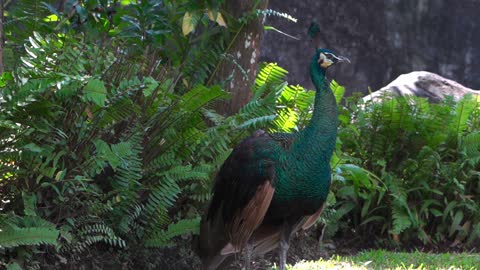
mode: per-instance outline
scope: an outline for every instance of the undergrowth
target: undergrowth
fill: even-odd
[[[222,17],[221,1],[85,1],[66,1],[62,9],[36,0],[14,2],[9,8],[5,26],[7,37],[5,56],[7,71],[0,76],[0,256],[2,267],[36,269],[49,265],[60,268],[82,264],[82,259],[96,249],[116,254],[116,265],[133,265],[145,269],[157,267],[159,258],[152,256],[159,249],[174,246],[198,231],[199,216],[209,199],[212,177],[237,142],[256,129],[263,128],[282,135],[301,130],[311,117],[314,92],[285,82],[287,71],[274,64],[262,64],[252,90],[252,99],[237,114],[226,117],[215,112],[211,103],[230,97],[221,88],[228,80],[211,83],[218,62],[228,60],[227,47],[246,20],[265,15],[285,16],[268,11],[254,11],[237,20],[228,16]],[[467,97],[458,102],[448,99],[438,104],[429,104],[425,99],[385,97],[380,103],[365,103],[360,99],[342,99],[345,89],[333,81],[331,87],[341,108],[339,135],[332,163],[334,182],[328,200],[329,206],[320,220],[326,238],[341,234],[367,238],[374,234],[378,242],[386,241],[399,245],[415,243],[426,245],[448,244],[461,247],[474,246],[480,240],[480,155],[479,112],[476,99]]]
[[[347,100],[340,117],[341,123],[337,145],[337,157],[332,161],[336,171],[332,188],[334,196],[333,203],[335,212],[330,218],[327,232],[331,235],[338,230],[345,235],[353,235],[369,238],[373,235],[376,241],[385,245],[400,245],[413,246],[417,244],[431,246],[442,244],[454,247],[478,245],[480,237],[480,202],[479,153],[480,140],[478,115],[479,109],[477,100],[470,95],[457,102],[447,99],[438,104],[429,104],[425,98],[409,97],[395,97],[385,96],[381,102],[366,102],[352,98]],[[361,168],[352,170],[352,165]]]

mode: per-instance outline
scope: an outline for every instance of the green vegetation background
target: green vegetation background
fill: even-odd
[[[286,71],[274,64],[262,64],[251,90],[254,96],[237,114],[225,117],[215,112],[213,104],[230,97],[222,88],[232,78],[211,82],[220,61],[234,61],[228,53],[228,46],[246,23],[263,15],[285,16],[272,11],[253,11],[237,20],[222,12],[221,1],[82,1],[66,1],[63,13],[43,1],[25,0],[16,2],[7,9],[5,26],[6,42],[4,53],[6,68],[0,79],[0,262],[9,269],[32,269],[47,265],[58,267],[81,264],[85,254],[97,249],[118,255],[116,264],[148,269],[158,266],[161,259],[152,255],[152,250],[177,245],[186,246],[184,237],[197,232],[200,215],[209,199],[211,182],[216,171],[236,143],[256,129],[261,128],[274,132],[292,132],[302,128],[310,116],[314,93],[285,82]],[[324,227],[324,238],[351,235],[359,241],[375,236],[374,242],[381,246],[446,245],[465,247],[477,246],[480,239],[480,139],[477,100],[469,96],[459,102],[448,99],[436,105],[419,98],[385,98],[384,102],[366,103],[355,97],[343,98],[344,89],[332,80],[331,86],[341,107],[339,136],[332,164],[334,181],[328,207],[318,224]]]

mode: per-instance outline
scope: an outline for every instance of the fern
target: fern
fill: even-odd
[[[123,248],[127,246],[124,240],[116,236],[113,230],[109,227],[103,224],[98,223],[93,225],[87,225],[81,228],[79,232],[79,239],[69,247],[77,252],[81,252],[86,250],[89,247],[97,243],[102,242],[110,245],[114,247]]]
[[[103,128],[120,123],[128,119],[132,116],[140,113],[140,107],[132,102],[133,101],[129,99],[124,97],[117,100],[111,100],[112,105],[106,108],[104,115],[100,118],[99,122],[99,126]]]
[[[478,153],[480,145],[480,132],[475,131],[475,132],[470,133],[463,137],[461,139],[460,149],[464,149],[468,152],[466,153],[472,155]]]
[[[215,68],[219,61],[226,59],[232,59],[230,58],[224,57],[223,52],[226,50],[223,46],[222,42],[216,42],[212,44],[200,44],[198,47],[191,51],[189,56],[187,56],[187,60],[183,69],[183,73],[187,76],[193,81],[201,82],[205,82],[209,77],[212,72]]]
[[[466,100],[457,104],[451,100],[446,100],[439,104],[429,104],[425,99],[413,97],[386,97],[381,102],[351,103],[348,99],[346,104],[353,113],[341,109],[353,117],[351,121],[342,121],[337,148],[343,151],[337,158],[336,163],[351,162],[370,171],[374,175],[379,175],[381,180],[376,182],[381,186],[385,183],[384,188],[373,189],[369,192],[355,191],[354,186],[364,187],[358,182],[352,182],[343,174],[333,176],[340,180],[334,186],[337,190],[337,207],[354,202],[359,204],[347,217],[361,218],[360,222],[349,223],[368,234],[389,232],[401,237],[395,238],[403,242],[417,239],[426,244],[434,242],[451,241],[460,242],[465,241],[467,233],[473,230],[467,226],[469,221],[478,219],[478,208],[468,195],[458,204],[454,198],[459,194],[473,194],[477,192],[469,188],[476,177],[479,158],[476,133],[471,131],[478,125],[474,120],[476,101]]]
[[[197,85],[197,86],[193,88],[181,97],[182,105],[183,108],[188,111],[194,111],[199,109],[204,106],[208,103],[215,99],[227,96],[226,92],[221,89],[217,86],[215,86],[208,88],[201,85]]]
[[[32,227],[30,228],[12,228],[2,229],[0,232],[0,248],[9,248],[27,245],[30,246],[40,245],[44,244],[49,245],[57,245],[57,240],[59,235],[59,231],[53,228],[41,227]]]
[[[169,208],[172,207],[181,190],[176,181],[176,180],[169,177],[164,177],[162,182],[153,188],[145,205],[145,214],[147,218],[152,219],[158,219],[153,226],[162,226],[167,224],[170,220],[166,215]]]
[[[453,130],[455,134],[460,134],[466,130],[467,126],[467,122],[470,116],[477,105],[475,100],[473,100],[471,96],[466,96],[466,97],[459,101],[456,106],[456,112],[454,120],[453,118],[454,124],[454,130]]]
[[[332,89],[332,93],[333,92],[336,99],[337,104],[341,104],[340,103],[345,93],[345,87],[344,87],[340,85],[334,80],[332,80],[330,84],[330,88]]]
[[[282,13],[271,9],[266,9],[264,10],[257,10],[257,14],[260,14],[264,15],[273,16],[281,17],[296,23],[297,21],[297,19],[293,18],[293,17],[286,13]]]
[[[194,219],[185,219],[181,220],[176,223],[169,225],[167,229],[158,232],[154,232],[149,236],[145,242],[146,247],[154,247],[158,248],[165,247],[171,245],[171,241],[174,237],[182,235],[191,233],[198,234],[200,219],[196,218]]]
[[[272,122],[278,116],[274,115],[265,115],[267,116],[262,116],[249,119],[238,126],[240,128],[258,128],[266,126],[267,124]]]
[[[284,69],[273,63],[264,64],[261,65],[255,81],[254,99],[255,99],[262,95],[266,89],[264,88],[274,85],[282,84],[284,81],[284,79],[288,72]]]

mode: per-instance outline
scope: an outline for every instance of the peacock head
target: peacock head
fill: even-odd
[[[339,62],[346,62],[350,63],[350,60],[347,58],[342,56],[338,56],[333,52],[327,49],[317,49],[317,51],[314,57],[314,61],[316,61],[321,68],[326,70],[328,68]]]

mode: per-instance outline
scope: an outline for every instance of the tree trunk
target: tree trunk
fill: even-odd
[[[223,60],[218,69],[215,79],[220,80],[225,80],[231,76],[231,79],[224,88],[231,93],[232,99],[217,104],[216,108],[219,113],[225,115],[231,115],[237,112],[248,102],[251,97],[251,93],[250,89],[254,82],[257,70],[257,64],[259,60],[261,40],[263,36],[263,24],[261,17],[250,22],[241,29],[229,49],[227,53],[231,55],[236,63],[230,60]],[[254,9],[265,9],[268,4],[268,0],[260,0],[260,4],[256,5],[257,0],[232,0],[227,2],[225,6],[228,13],[232,14],[236,18],[240,18],[244,13],[252,11]],[[241,69],[237,66],[239,65],[243,68]]]

